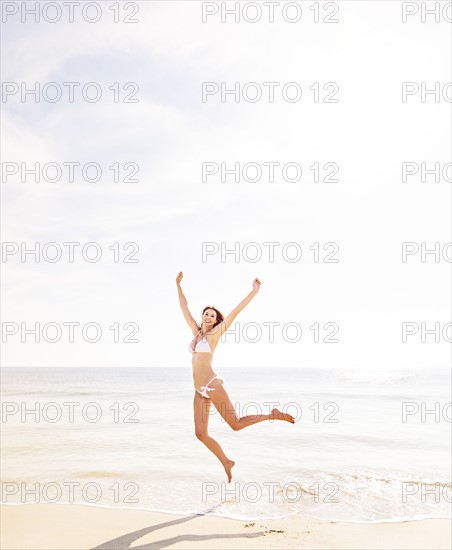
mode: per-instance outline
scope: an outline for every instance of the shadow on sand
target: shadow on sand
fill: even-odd
[[[121,536],[103,543],[89,550],[127,550],[131,549],[131,544],[138,539],[156,530],[173,526],[204,516],[209,514],[195,514],[188,516],[147,527]],[[188,534],[184,534],[137,546],[133,546],[133,550],[160,550],[179,542],[186,541],[203,541],[213,539],[255,538],[256,537],[265,536],[265,532],[256,532],[258,533],[236,534],[208,534],[204,535]]]

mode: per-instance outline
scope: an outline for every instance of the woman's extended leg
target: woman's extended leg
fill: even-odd
[[[239,418],[225,388],[223,381],[216,380],[210,385],[216,389],[210,393],[211,400],[216,408],[220,413],[223,418],[234,431],[237,431],[257,423],[268,420],[281,420],[293,423],[295,422],[294,418],[291,414],[284,413],[275,408],[268,415],[262,414],[251,415],[242,417]]]
[[[223,465],[228,477],[228,482],[230,482],[232,478],[231,470],[235,463],[234,461],[228,459],[225,454],[219,443],[208,434],[208,424],[211,404],[210,399],[202,397],[199,393],[195,391],[193,406],[194,406],[194,415],[195,431],[196,437],[206,445],[217,457]]]

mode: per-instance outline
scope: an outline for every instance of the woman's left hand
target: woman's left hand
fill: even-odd
[[[259,290],[261,283],[259,279],[257,278],[255,278],[253,282],[253,290],[257,293]]]

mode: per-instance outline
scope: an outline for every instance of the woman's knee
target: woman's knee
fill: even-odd
[[[238,418],[234,420],[229,422],[229,426],[233,429],[231,430],[237,431],[241,430],[244,427]]]
[[[208,434],[207,430],[195,430],[195,434],[197,438],[201,441],[204,441],[209,437]]]

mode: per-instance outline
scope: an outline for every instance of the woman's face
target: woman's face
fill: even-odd
[[[212,325],[213,326],[217,320],[217,315],[215,310],[211,309],[206,309],[206,310],[203,315],[203,322],[208,325]]]

